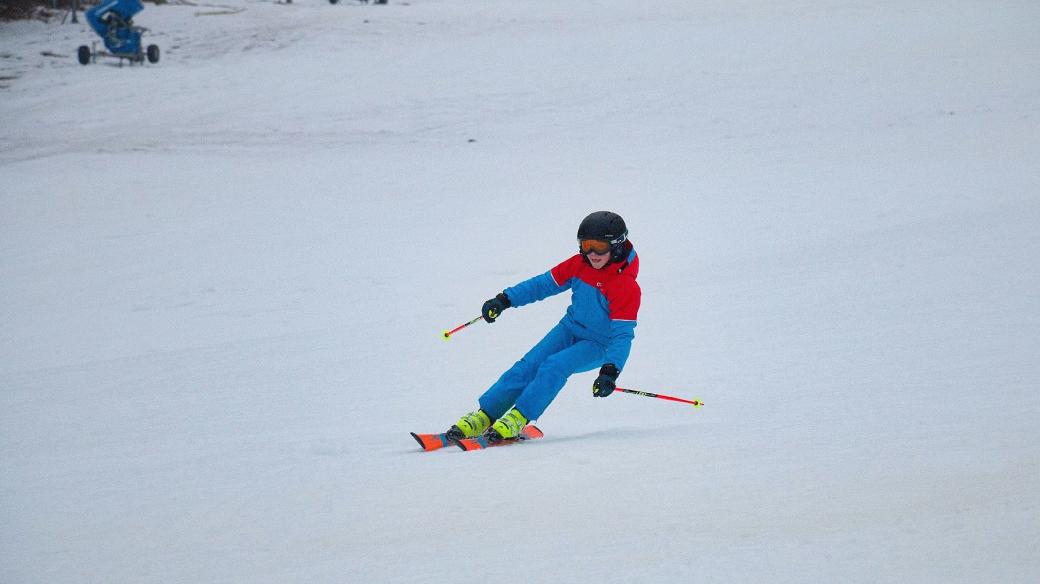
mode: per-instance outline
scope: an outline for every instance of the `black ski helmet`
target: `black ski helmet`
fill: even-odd
[[[616,262],[621,261],[625,255],[625,244],[627,240],[628,232],[625,222],[621,216],[613,212],[607,211],[598,211],[590,214],[580,223],[577,234],[577,239],[579,243],[583,240],[589,239],[603,241],[609,243],[611,247],[611,261]]]

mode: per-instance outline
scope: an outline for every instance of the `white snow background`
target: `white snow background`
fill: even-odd
[[[99,39],[82,24],[0,23],[0,581],[4,583],[129,583],[762,582],[1036,583],[1040,576],[1040,5],[1032,1],[602,0],[413,0],[380,6],[300,0],[291,4],[224,0],[218,5],[149,5],[136,19],[162,51],[160,64],[119,68],[113,60],[80,67],[74,50]],[[569,294],[508,312],[494,325],[479,323],[443,342],[440,332],[475,317],[485,298],[574,254],[577,223],[599,208],[622,213],[641,258],[642,310],[621,386],[706,401],[703,409],[637,396],[591,397],[592,372],[574,376],[539,422],[544,440],[479,452],[419,452],[408,431],[442,431],[562,316]]]

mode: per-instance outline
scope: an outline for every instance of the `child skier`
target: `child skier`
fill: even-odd
[[[483,434],[492,442],[516,438],[527,423],[538,418],[561,390],[570,375],[599,368],[599,374],[591,387],[594,397],[607,397],[614,391],[617,379],[629,356],[641,295],[637,281],[639,263],[622,216],[608,211],[598,211],[587,216],[580,224],[577,234],[579,252],[550,270],[506,289],[482,305],[482,317],[492,324],[506,308],[523,306],[571,289],[571,303],[561,321],[540,341],[509,369],[478,399],[479,409],[463,416],[446,434],[453,439],[473,437]]]

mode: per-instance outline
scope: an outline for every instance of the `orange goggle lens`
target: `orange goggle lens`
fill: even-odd
[[[607,254],[610,250],[610,245],[608,242],[597,240],[586,239],[579,242],[581,254],[594,253],[600,255]]]

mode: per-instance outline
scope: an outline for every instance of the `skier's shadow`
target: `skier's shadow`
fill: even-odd
[[[562,435],[547,433],[545,437],[534,442],[554,443],[584,441],[592,439],[607,440],[627,440],[644,435],[652,435],[658,437],[675,433],[686,432],[689,428],[689,424],[677,424],[669,426],[655,426],[651,432],[644,429],[635,427],[613,427],[577,434]]]
[[[563,443],[568,442],[583,441],[591,439],[614,439],[629,438],[646,432],[636,428],[604,428],[604,429],[578,434],[568,434],[564,435],[556,434],[548,434],[540,440],[549,443]]]

